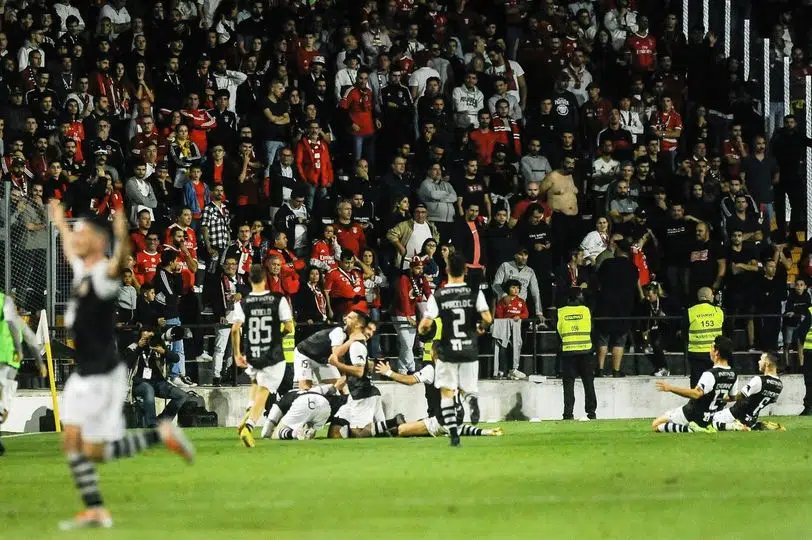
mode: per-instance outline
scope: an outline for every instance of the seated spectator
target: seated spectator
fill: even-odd
[[[428,281],[423,273],[423,261],[416,257],[411,260],[408,269],[400,277],[395,286],[394,318],[398,337],[398,372],[405,374],[415,372],[414,354],[417,324],[419,319],[418,304],[426,302],[431,295],[431,288]]]
[[[519,370],[521,357],[522,337],[521,321],[525,320],[530,316],[526,303],[519,295],[521,284],[517,279],[509,279],[500,286],[507,293],[497,301],[495,310],[493,334],[494,340],[494,368],[496,378],[503,378],[507,373],[507,378],[514,380],[522,380],[528,377]],[[512,363],[509,371],[507,355],[510,348],[512,355]]]
[[[133,373],[132,386],[132,394],[134,399],[140,399],[144,417],[144,427],[153,428],[157,426],[159,421],[167,420],[171,422],[175,418],[188,397],[187,393],[166,379],[163,374],[166,365],[175,365],[179,359],[177,353],[168,350],[160,337],[152,331],[142,330],[138,341],[130,346],[127,353],[129,366]],[[156,417],[155,398],[158,397],[168,400],[161,414]],[[173,337],[182,337],[182,331],[179,336]]]
[[[341,251],[337,267],[326,273],[324,288],[329,297],[329,302],[335,318],[339,320],[350,311],[357,310],[368,312],[364,282],[361,272],[355,269],[355,258],[352,253]]]

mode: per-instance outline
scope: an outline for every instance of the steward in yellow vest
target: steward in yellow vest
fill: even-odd
[[[591,312],[584,304],[582,294],[577,290],[572,292],[566,306],[559,308],[557,312],[557,323],[556,327],[561,343],[560,354],[564,399],[564,407],[563,416],[565,420],[572,419],[575,400],[574,391],[575,377],[580,377],[584,388],[585,402],[585,411],[587,419],[596,419],[597,400],[594,387],[594,369],[593,346],[591,337],[592,327]]]
[[[715,338],[723,334],[724,314],[721,308],[713,304],[713,291],[707,287],[699,288],[697,295],[698,303],[689,308],[687,312],[687,342],[690,384],[690,388],[694,388],[703,372],[712,367],[710,354]]]

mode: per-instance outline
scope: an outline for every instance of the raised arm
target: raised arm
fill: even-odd
[[[49,204],[50,217],[62,238],[62,249],[65,259],[70,263],[75,257],[75,252],[73,248],[73,231],[67,223],[64,216],[64,210],[61,204],[57,199],[53,199]]]
[[[127,221],[124,212],[117,212],[113,218],[114,245],[114,249],[108,270],[108,276],[112,278],[118,277],[127,266],[128,258],[131,253]]]

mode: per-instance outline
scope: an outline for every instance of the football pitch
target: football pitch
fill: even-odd
[[[80,538],[85,539],[208,539],[275,538],[318,539],[451,538],[672,539],[809,538],[812,521],[812,419],[783,418],[787,433],[654,434],[646,421],[503,423],[505,437],[464,437],[461,449],[449,448],[447,439],[394,439],[287,441],[258,441],[254,450],[242,447],[233,428],[189,430],[199,454],[193,467],[163,449],[99,467],[102,493],[115,521],[114,529],[60,533],[55,527],[80,507],[54,433],[4,439],[8,453],[0,459],[0,539]]]

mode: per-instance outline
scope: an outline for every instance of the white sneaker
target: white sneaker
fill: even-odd
[[[592,420],[588,417],[582,417],[577,419],[579,420],[577,421],[582,422],[588,422]]]
[[[527,379],[527,375],[520,371],[516,369],[511,369],[508,374],[508,378],[512,380],[522,380]]]
[[[208,362],[213,360],[213,357],[208,353],[204,351],[204,352],[199,355],[196,359],[197,362]]]
[[[665,368],[661,368],[654,373],[654,376],[659,377],[661,377],[670,376],[670,372],[669,370]]]
[[[186,383],[178,376],[169,379],[169,383],[179,388],[190,388],[193,386]]]

